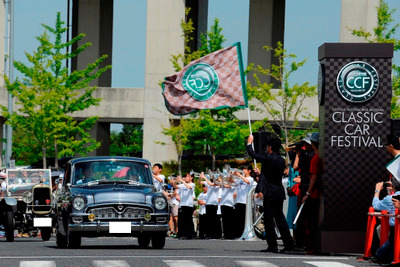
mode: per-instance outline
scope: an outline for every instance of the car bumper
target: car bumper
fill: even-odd
[[[107,222],[95,221],[89,223],[69,224],[68,229],[72,232],[84,232],[111,233],[111,224],[114,222]],[[150,232],[157,232],[168,231],[169,228],[168,223],[162,224],[149,224],[145,222],[141,221],[142,222],[130,222],[130,233]],[[119,233],[124,233],[129,234],[129,230],[128,232],[126,228]]]

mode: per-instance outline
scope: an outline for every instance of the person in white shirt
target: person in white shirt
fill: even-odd
[[[194,199],[193,195],[194,193],[195,185],[192,181],[192,177],[190,173],[187,173],[183,180],[180,176],[179,176],[173,184],[175,189],[179,189],[179,194],[180,200],[178,218],[178,237],[182,239],[191,239],[195,236],[194,227],[192,216],[194,209],[193,201]]]
[[[175,189],[172,185],[169,196],[170,208],[170,220],[169,224],[170,228],[170,236],[175,238],[178,231],[178,221],[179,201],[179,189]]]
[[[233,173],[239,178],[236,182],[237,192],[235,208],[236,220],[237,224],[236,229],[236,237],[240,237],[243,233],[245,224],[246,204],[247,200],[247,195],[251,189],[253,185],[254,181],[253,177],[251,175],[253,170],[251,165],[247,165],[242,168],[244,176],[239,172]]]
[[[220,200],[222,220],[222,224],[224,235],[224,239],[231,239],[235,238],[235,225],[233,222],[235,221],[234,208],[234,195],[236,191],[236,187],[234,186],[234,182],[232,177],[228,177],[227,180],[222,183],[221,188],[219,199]]]
[[[200,239],[204,239],[205,237],[205,231],[207,223],[206,218],[206,205],[207,191],[207,187],[204,185],[202,185],[203,192],[200,193],[197,199],[198,199],[199,209],[199,234],[198,238]]]
[[[220,189],[221,191],[220,184],[222,179],[215,178],[214,183],[207,179],[203,172],[200,175],[201,183],[207,187],[206,211],[206,218],[207,223],[206,230],[206,238],[213,238],[217,239],[220,238],[220,233],[218,225],[220,225],[220,221],[218,221],[217,212],[219,203],[218,198]]]
[[[160,192],[163,192],[163,185],[165,181],[165,176],[161,174],[162,169],[162,165],[158,163],[157,163],[153,165],[153,184],[156,190]]]
[[[5,193],[7,188],[7,185],[4,178],[3,180],[2,178],[1,183],[1,196],[3,197]]]

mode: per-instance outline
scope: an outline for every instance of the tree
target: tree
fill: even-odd
[[[8,91],[14,98],[18,108],[17,112],[12,113],[8,111],[6,107],[2,106],[2,115],[7,119],[6,123],[25,132],[30,138],[29,147],[40,147],[43,160],[43,167],[47,168],[46,157],[49,150],[55,155],[56,168],[59,156],[79,154],[83,155],[99,147],[100,143],[90,137],[89,131],[97,121],[97,117],[91,117],[79,122],[73,119],[72,114],[77,111],[82,111],[93,105],[98,105],[101,99],[92,97],[92,93],[97,89],[93,86],[88,85],[112,66],[99,67],[107,55],[102,56],[82,70],[76,70],[69,74],[69,70],[65,67],[66,60],[75,57],[92,44],[86,43],[69,53],[64,50],[81,40],[85,35],[80,34],[67,42],[63,42],[62,38],[67,30],[61,18],[60,13],[57,13],[55,28],[42,24],[45,29],[44,33],[36,38],[39,42],[38,49],[31,54],[25,53],[30,66],[18,61],[14,62],[14,67],[25,76],[21,82],[18,78],[13,83],[5,75],[5,84]],[[53,35],[54,40],[48,35]]]
[[[310,86],[308,81],[298,86],[297,83],[291,86],[289,82],[290,75],[304,65],[306,59],[299,62],[294,61],[297,55],[289,54],[283,47],[282,43],[278,42],[276,48],[264,46],[267,51],[272,50],[278,61],[278,65],[272,64],[270,68],[266,69],[261,66],[254,67],[254,63],[249,65],[248,70],[253,73],[255,84],[247,83],[247,88],[249,99],[258,100],[256,108],[253,104],[252,108],[260,112],[265,112],[270,116],[268,119],[273,121],[281,129],[286,145],[293,141],[293,132],[299,124],[298,121],[300,116],[309,119],[314,119],[308,111],[304,104],[305,99],[315,96],[317,93],[316,86]],[[272,77],[277,83],[280,88],[276,88],[273,83],[262,83],[260,77],[263,76]]]
[[[142,125],[130,125],[124,124],[121,133],[111,132],[111,136],[110,155],[116,155],[133,156],[142,151],[143,141],[143,129]]]
[[[216,155],[221,154],[237,154],[242,151],[244,156],[245,138],[249,133],[249,129],[247,124],[240,124],[239,120],[232,113],[230,119],[221,116],[221,112],[227,111],[226,109],[218,111],[218,115],[214,115],[210,110],[203,110],[199,111],[196,117],[191,120],[193,125],[191,129],[196,129],[190,132],[193,146],[202,152],[206,146],[209,150],[212,157],[212,164],[211,169],[216,170]]]
[[[373,29],[373,33],[366,31],[362,26],[358,29],[346,28],[354,35],[360,37],[367,41],[371,43],[393,43],[394,47],[394,51],[398,51],[400,48],[400,40],[395,38],[396,31],[400,24],[393,24],[394,20],[392,15],[397,9],[390,9],[387,3],[382,0],[380,0],[377,9],[377,21],[378,19],[377,27]],[[400,106],[399,102],[400,94],[400,67],[393,63],[392,67],[393,71],[392,87],[393,93],[391,107],[391,118],[400,118]]]
[[[178,157],[178,174],[182,177],[182,158],[184,150],[190,149],[192,148],[191,141],[189,137],[193,123],[190,119],[185,119],[181,118],[178,122],[177,126],[174,120],[170,119],[170,128],[163,127],[162,133],[165,135],[170,136],[175,145]]]

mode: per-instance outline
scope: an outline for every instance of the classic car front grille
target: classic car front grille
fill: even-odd
[[[48,213],[52,211],[51,198],[51,188],[48,186],[43,186],[39,185],[33,187],[33,192],[32,211],[38,214],[44,214]]]
[[[122,209],[121,206],[116,208],[114,207],[107,207],[95,208],[88,210],[88,213],[93,213],[96,217],[98,219],[143,219],[146,213],[150,213],[150,210],[148,209],[136,207],[122,207]]]

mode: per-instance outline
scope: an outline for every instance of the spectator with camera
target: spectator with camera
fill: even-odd
[[[374,209],[379,211],[386,210],[388,211],[388,214],[395,214],[395,208],[392,201],[393,197],[400,196],[400,182],[396,178],[392,178],[391,181],[385,182],[378,182],[375,186],[375,190],[372,205]],[[377,261],[383,263],[389,263],[393,261],[394,255],[393,256],[394,248],[394,231],[395,219],[390,216],[389,221],[390,229],[389,238],[377,251],[375,256]],[[400,154],[400,136],[390,135],[387,139],[386,149],[394,158]],[[388,191],[388,195],[380,200],[379,197],[382,190],[385,189]]]

